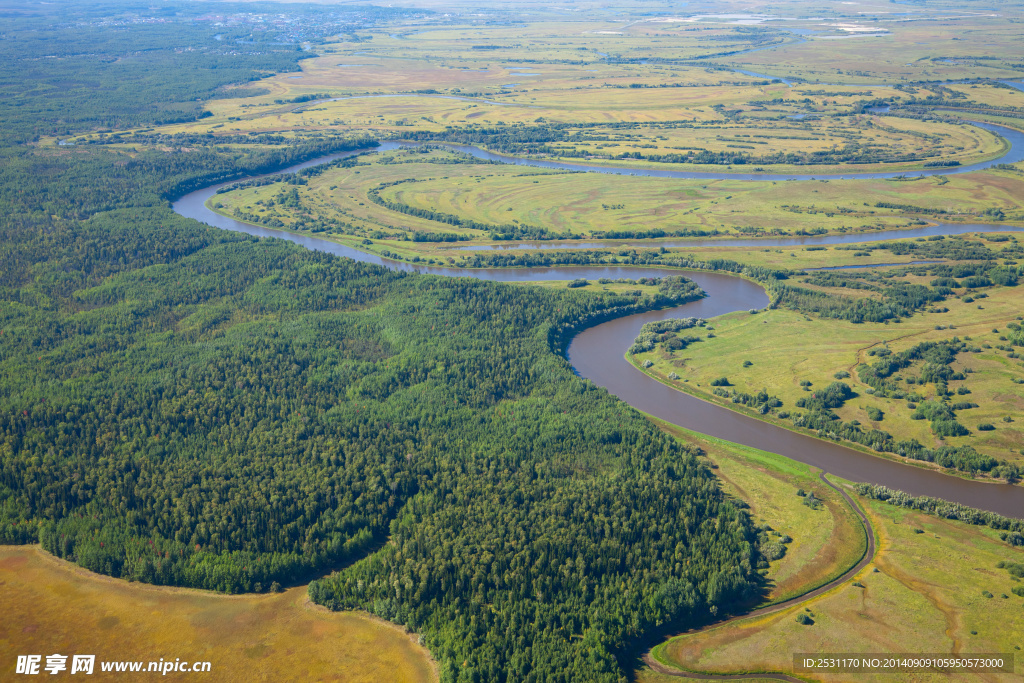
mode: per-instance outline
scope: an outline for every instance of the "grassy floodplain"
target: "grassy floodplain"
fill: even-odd
[[[558,125],[558,134],[539,146],[535,144],[515,148],[484,140],[483,147],[569,161],[586,161],[627,168],[642,167],[701,149],[721,156],[720,162],[660,163],[666,169],[838,173],[871,170],[915,170],[928,161],[971,163],[998,155],[1003,150],[997,138],[986,131],[952,123],[860,113],[860,106],[882,98],[898,102],[909,98],[900,91],[883,88],[840,97],[844,91],[805,86],[796,89],[742,84],[705,84],[698,81],[692,87],[651,87],[638,105],[637,90],[626,85],[583,91],[558,88],[523,101],[501,95],[427,94],[411,92],[328,92],[339,100],[298,105],[252,104],[246,113],[233,108],[239,104],[223,104],[214,116],[200,123],[166,127],[164,132],[218,135],[340,129],[393,137],[469,135],[482,129]],[[826,154],[809,169],[772,155]],[[844,163],[826,155],[854,146],[846,153],[855,163]]]
[[[1011,170],[928,178],[912,182],[877,180],[821,181],[695,180],[567,174],[535,178],[519,169],[503,172],[497,168],[485,178],[447,178],[394,186],[382,192],[382,196],[417,208],[438,211],[490,224],[517,220],[525,224],[549,226],[552,230],[596,237],[609,230],[631,230],[641,233],[656,230],[718,230],[727,235],[790,234],[813,230],[850,233],[905,226],[921,217],[896,208],[876,207],[876,203],[902,204],[936,212],[924,215],[948,221],[977,221],[981,212],[991,208],[1001,208],[1010,220],[1024,220],[1024,176]]]
[[[844,379],[857,395],[835,411],[845,421],[858,420],[868,428],[875,427],[903,438],[914,438],[930,448],[942,445],[973,445],[976,450],[1017,463],[1023,459],[1024,435],[1019,417],[1024,409],[1024,399],[1013,379],[1024,377],[1024,366],[994,346],[1001,343],[999,331],[1020,314],[1020,296],[1017,288],[996,288],[980,303],[951,299],[943,303],[948,312],[921,312],[897,325],[874,323],[853,324],[845,321],[814,319],[792,310],[770,310],[757,315],[737,313],[715,319],[713,336],[675,353],[659,348],[632,358],[637,365],[649,359],[655,364],[644,371],[677,388],[740,410],[728,400],[713,395],[710,381],[725,376],[737,391],[755,393],[763,389],[783,400],[783,409],[793,412],[796,401],[835,381],[836,373],[849,373]],[[959,417],[972,434],[938,440],[925,420],[913,420],[906,401],[870,396],[870,387],[860,381],[855,367],[874,360],[870,353],[885,346],[896,352],[926,341],[946,340],[956,336],[970,341],[980,352],[960,354],[953,366],[957,371],[972,369],[965,380],[952,383],[953,390],[964,385],[971,393],[957,398],[970,399],[978,407],[960,412]],[[934,395],[935,385],[906,385],[928,396]],[[921,363],[900,374],[905,378],[918,376]],[[871,408],[883,411],[882,420],[872,421]],[[977,424],[994,424],[993,431],[977,431]],[[790,428],[792,422],[760,415]],[[667,379],[672,371],[681,377],[678,381]],[[955,330],[945,327],[955,320]]]
[[[614,159],[624,153],[660,156],[694,148],[756,156],[774,152],[815,152],[855,143],[885,151],[951,161],[984,158],[997,152],[993,137],[962,131],[942,122],[861,114],[861,107],[882,100],[898,103],[962,93],[943,84],[919,83],[964,78],[1014,78],[1022,72],[1004,59],[962,60],[925,56],[901,69],[901,76],[858,77],[874,61],[890,66],[889,46],[902,32],[937,41],[948,39],[948,29],[922,36],[922,21],[887,23],[885,38],[864,39],[842,22],[792,26],[815,33],[814,38],[799,38],[775,26],[738,27],[725,22],[639,21],[625,27],[559,23],[505,27],[453,26],[374,32],[370,41],[329,43],[318,49],[319,55],[303,62],[303,75],[282,74],[261,81],[262,95],[211,101],[209,119],[160,127],[161,132],[226,136],[240,133],[343,130],[395,136],[513,125],[535,128],[553,123],[586,126],[584,138],[552,141],[544,156],[593,159],[628,167],[639,163]],[[800,64],[787,62],[792,53],[816,63],[838,50],[860,66],[825,82],[803,82]],[[1019,108],[1024,94],[1009,88],[993,101],[989,86],[963,90],[966,102],[976,93],[983,102]],[[353,98],[330,102],[294,102],[310,96]],[[743,71],[793,77],[789,85]],[[817,171],[843,171],[842,166],[816,164]],[[770,58],[775,67],[760,66],[751,60]],[[962,17],[943,23],[955,28],[965,23]],[[994,40],[1009,40],[996,30]],[[745,49],[758,52],[729,56]]]
[[[374,203],[367,194],[379,188],[380,198],[425,214],[431,212],[484,226],[537,226],[556,234],[596,240],[625,230],[635,234],[632,240],[680,230],[700,231],[725,237],[779,236],[822,233],[867,234],[882,229],[914,227],[928,221],[981,222],[989,219],[984,212],[999,209],[1008,223],[1024,222],[1024,176],[1015,167],[973,174],[933,177],[910,182],[883,180],[816,181],[694,180],[612,176],[478,163],[445,150],[409,149],[366,155],[353,167],[331,169],[298,186],[279,183],[226,192],[213,198],[209,205],[226,215],[282,229],[300,229],[304,222],[328,221],[337,223],[320,236],[344,235],[385,241],[376,248],[428,257],[441,255],[452,244],[406,241],[410,234],[453,233],[473,244],[494,244],[489,231],[399,212]],[[460,258],[466,254],[449,252],[444,258]],[[293,190],[295,201],[282,201]],[[374,252],[373,244],[360,247]]]
[[[873,561],[857,575],[825,593],[768,615],[730,621],[723,625],[677,636],[652,649],[656,661],[681,670],[715,674],[774,672],[792,674],[792,652],[1017,652],[1023,647],[1021,598],[1012,591],[1021,584],[999,563],[1024,563],[1024,551],[1007,546],[995,531],[892,506],[854,494],[848,482],[842,482],[868,516],[877,545]],[[832,490],[823,486],[812,468],[783,457],[696,434],[661,423],[663,427],[680,438],[704,448],[727,492],[748,503],[757,522],[794,538],[782,560],[772,563],[766,575],[775,582],[771,603],[802,594],[840,574],[859,560],[865,546],[855,541],[861,523]],[[811,681],[890,680],[865,674],[799,675]],[[827,506],[811,511],[796,494],[798,487],[823,498]],[[658,683],[679,679],[644,668],[637,673],[642,683]],[[923,681],[940,680],[933,674],[900,674],[900,680]],[[816,623],[808,626],[796,622],[798,613],[808,614]],[[1013,681],[1013,675],[987,675],[984,680]],[[970,676],[942,676],[941,680],[978,680]]]
[[[104,674],[99,671],[99,661],[154,661],[158,660],[211,661],[211,674],[217,681],[266,681],[299,680],[374,682],[384,678],[397,683],[423,683],[437,680],[437,673],[428,653],[401,629],[364,613],[333,613],[309,602],[304,585],[276,594],[229,596],[194,590],[151,586],[100,576],[53,557],[35,546],[0,546],[0,585],[3,591],[4,618],[0,624],[0,652],[7,667],[20,654],[95,654],[97,680],[121,680],[125,674]],[[193,674],[169,673],[166,680],[186,680]]]

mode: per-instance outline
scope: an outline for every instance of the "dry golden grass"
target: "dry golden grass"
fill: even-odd
[[[305,587],[292,588],[280,594],[229,596],[200,591],[135,584],[94,574],[55,558],[35,546],[0,546],[0,658],[5,671],[12,671],[18,654],[55,654],[95,654],[97,680],[124,679],[124,674],[100,674],[100,661],[154,661],[158,660],[211,661],[210,681],[343,681],[347,683],[421,683],[438,679],[429,654],[399,628],[365,614],[348,612],[332,613],[308,602]],[[169,673],[166,680],[183,680],[191,675]]]

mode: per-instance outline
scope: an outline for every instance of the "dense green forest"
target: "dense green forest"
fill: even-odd
[[[124,154],[106,146],[38,146],[19,144],[40,135],[161,119],[165,108],[150,106],[150,81],[122,78],[115,66],[86,59],[63,63],[66,78],[95,79],[95,89],[47,88],[25,99],[24,111],[0,106],[3,128],[0,171],[0,543],[41,542],[45,549],[95,571],[134,580],[235,592],[263,590],[339,571],[311,585],[313,599],[335,608],[362,608],[419,630],[441,664],[443,680],[621,680],[624,671],[616,656],[656,628],[691,623],[750,600],[761,590],[757,533],[742,505],[727,499],[697,455],[661,433],[637,412],[574,374],[560,351],[573,330],[603,318],[688,301],[703,295],[688,279],[664,278],[654,295],[557,291],[399,273],[269,240],[215,230],[173,214],[167,202],[189,189],[283,166],[334,151],[366,146],[369,141],[309,136],[290,146],[253,144],[226,152],[210,147]],[[84,92],[104,93],[104,79],[120,79],[123,98],[82,98]],[[24,76],[16,59],[0,67],[7,88]],[[167,80],[181,65],[152,56]],[[202,89],[239,77],[220,71]],[[210,90],[183,90],[181,103]]]

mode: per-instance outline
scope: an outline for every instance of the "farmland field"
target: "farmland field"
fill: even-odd
[[[430,655],[402,630],[364,613],[332,613],[307,601],[305,586],[291,588],[279,594],[234,596],[126,582],[95,574],[54,558],[37,547],[1,546],[0,551],[0,585],[3,591],[4,619],[0,627],[0,655],[6,663],[23,654],[95,654],[98,680],[122,679],[125,674],[101,674],[98,662],[111,661],[209,661],[216,680],[236,681],[318,680],[376,682],[384,676],[398,683],[418,683],[438,680]],[[190,676],[171,672],[167,680],[184,680]]]

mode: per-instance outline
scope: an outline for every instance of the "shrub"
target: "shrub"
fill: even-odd
[[[823,411],[830,410],[841,407],[847,399],[851,398],[854,394],[850,388],[845,382],[831,382],[825,389],[815,392],[811,398],[801,400],[797,402],[797,407],[805,407],[809,410],[816,410]]]
[[[812,492],[804,497],[803,504],[811,508],[812,509],[816,510],[821,506],[821,502]]]
[[[728,378],[723,376],[715,379],[711,380],[710,385],[715,387],[724,386],[731,386],[730,382],[729,382]]]
[[[932,420],[932,430],[936,435],[946,437],[967,435],[969,431],[956,420],[952,409],[947,405],[939,401],[929,400],[921,403],[910,418],[915,420],[926,419]]]
[[[652,350],[657,342],[663,340],[666,334],[678,332],[682,330],[704,325],[704,320],[695,318],[675,318],[647,323],[642,327],[639,334],[627,353],[633,354],[642,353]],[[678,348],[685,348],[685,345],[698,339],[688,336],[685,340],[679,340]]]
[[[977,429],[980,431],[991,431],[995,429],[994,425],[987,423],[983,423],[978,425]]]
[[[809,615],[805,613],[801,613],[797,615],[796,620],[799,624],[806,625],[813,625],[814,623],[813,619]]]
[[[1004,532],[1000,534],[1000,539],[1012,546],[1024,546],[1024,535],[1016,531],[1011,532]]]

